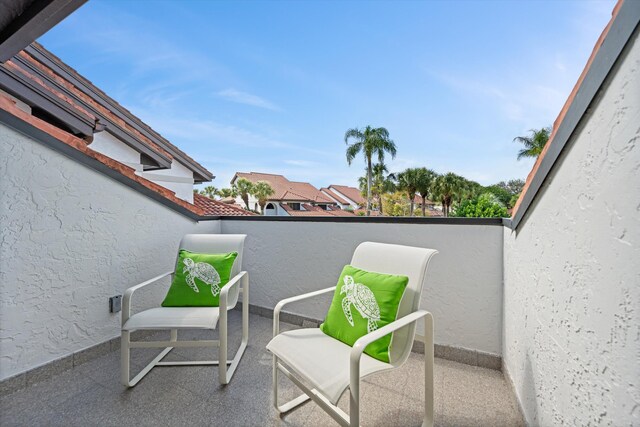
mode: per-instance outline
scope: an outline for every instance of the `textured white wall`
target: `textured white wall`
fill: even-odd
[[[640,75],[640,46],[636,30],[635,40],[627,47],[626,56],[582,127],[570,142],[564,157],[516,233],[505,229],[505,272],[503,357],[530,425],[640,425]]]
[[[121,184],[58,153],[0,124],[0,380],[10,376],[114,337],[119,334],[120,315],[108,313],[108,297],[122,293],[126,288],[172,268],[178,243],[183,234],[194,232],[206,233],[219,232],[219,221],[209,221],[199,224]],[[141,295],[145,304],[158,304],[167,288],[159,286]]]
[[[223,220],[222,233],[246,233],[244,268],[251,273],[251,303],[270,308],[284,298],[335,285],[342,267],[349,263],[355,247],[363,241],[376,241],[434,248],[440,251],[431,264],[427,286],[423,295],[422,307],[434,312],[437,343],[472,349],[497,354],[501,353],[502,309],[502,256],[503,234],[501,226],[339,223],[301,222],[272,222]],[[320,319],[324,318],[330,301],[330,295],[288,306],[288,311]]]

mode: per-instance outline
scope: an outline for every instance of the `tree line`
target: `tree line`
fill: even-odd
[[[349,166],[361,152],[366,163],[365,176],[359,178],[359,187],[366,200],[366,215],[370,215],[372,209],[377,209],[381,215],[396,216],[413,216],[417,214],[415,207],[416,195],[421,199],[421,216],[427,216],[427,204],[429,200],[441,204],[443,216],[472,217],[507,217],[509,209],[513,208],[525,183],[521,178],[486,186],[451,172],[440,174],[426,167],[410,168],[398,173],[390,173],[384,161],[387,154],[394,159],[398,149],[390,137],[387,129],[368,126],[363,129],[353,128],[345,132],[344,140],[347,145],[346,158]],[[530,135],[516,137],[513,141],[523,144],[524,148],[519,151],[518,160],[525,157],[538,157],[543,150],[551,133],[551,127],[531,131]]]
[[[344,141],[347,145],[346,154],[347,162],[350,166],[359,154],[363,155],[365,162],[365,175],[359,178],[359,187],[366,201],[366,215],[370,215],[373,208],[382,215],[395,216],[428,216],[428,201],[440,203],[443,216],[472,217],[508,217],[508,210],[514,207],[523,188],[524,180],[517,179],[486,186],[452,172],[440,174],[426,167],[409,168],[397,173],[390,173],[385,162],[386,154],[395,159],[397,148],[386,128],[368,126],[362,129],[356,128],[349,129],[345,132]],[[239,197],[243,200],[246,209],[259,213],[264,211],[267,201],[275,192],[268,182],[260,181],[253,183],[245,178],[239,178],[231,187],[219,189],[211,185],[193,192],[212,198],[218,196],[222,198]],[[552,133],[552,127],[546,127],[538,130],[531,130],[529,135],[516,137],[513,141],[523,145],[517,156],[518,160],[528,157],[538,157],[542,152]],[[256,197],[260,210],[252,209],[249,203],[249,196]],[[421,210],[416,211],[415,205],[416,197],[419,198]]]

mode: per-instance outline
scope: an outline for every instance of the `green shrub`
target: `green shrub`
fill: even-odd
[[[464,201],[457,207],[452,216],[459,217],[508,217],[507,209],[493,193],[487,192],[474,199]]]

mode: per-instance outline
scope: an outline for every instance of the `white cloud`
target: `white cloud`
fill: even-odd
[[[256,95],[236,90],[237,89],[229,88],[218,92],[217,95],[225,99],[236,103],[248,105],[273,111],[280,111],[281,109],[277,106],[271,102],[267,100]]]
[[[283,162],[288,165],[302,167],[314,167],[318,165],[318,163],[313,161],[303,160],[284,160]]]

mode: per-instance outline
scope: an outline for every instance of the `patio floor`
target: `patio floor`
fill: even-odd
[[[99,426],[106,425],[132,426],[159,425],[290,426],[329,426],[338,424],[311,401],[280,419],[271,405],[271,357],[264,347],[271,337],[272,319],[250,315],[250,344],[230,384],[223,387],[217,383],[217,367],[157,367],[133,389],[127,389],[119,383],[119,352],[115,351],[0,399],[0,426],[29,425]],[[501,372],[462,364],[436,358],[435,375],[435,421],[437,426],[524,426],[513,396]],[[413,354],[401,369],[375,375],[363,380],[361,388],[362,398],[361,423],[366,426],[420,426],[423,412],[423,360],[421,354]],[[207,349],[174,349],[166,359],[214,358]],[[156,354],[158,350],[138,349],[132,352],[132,371],[136,372]],[[284,399],[298,395],[296,387],[283,377],[281,395]],[[241,313],[233,310],[230,314],[230,333],[237,332]],[[348,412],[348,390],[338,405]],[[229,348],[234,352],[238,345],[232,341]],[[283,330],[296,328],[283,323]],[[179,338],[194,338],[198,333],[188,335]],[[160,339],[159,333],[149,339]]]

